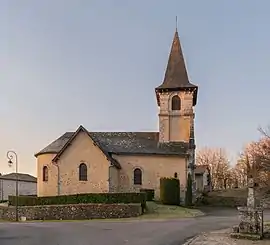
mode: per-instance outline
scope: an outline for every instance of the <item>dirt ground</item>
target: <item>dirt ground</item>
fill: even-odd
[[[192,245],[270,245],[270,240],[253,241],[247,240],[234,239],[230,237],[230,235],[231,229],[227,229],[225,230],[221,230],[208,233],[205,233],[195,238],[191,243],[187,243],[187,244]]]

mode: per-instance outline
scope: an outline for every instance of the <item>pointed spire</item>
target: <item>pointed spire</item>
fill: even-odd
[[[177,29],[177,16],[176,19],[176,28],[172,44],[168,62],[163,83],[157,89],[157,90],[162,89],[172,89],[189,88],[193,88],[197,87],[189,82],[189,80],[186,68],[183,54],[181,46]]]

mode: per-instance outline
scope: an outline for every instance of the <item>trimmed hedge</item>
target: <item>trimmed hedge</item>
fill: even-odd
[[[142,209],[145,210],[146,206],[146,199],[147,195],[144,191],[140,193],[98,193],[80,194],[72,195],[50,196],[46,197],[24,196],[18,196],[18,206],[28,206],[51,205],[75,204],[91,203],[103,203],[107,204],[122,203],[128,204],[129,203],[141,203]],[[16,196],[9,196],[9,203],[12,207],[16,205]]]
[[[153,201],[155,194],[155,193],[154,189],[140,189],[140,192],[145,192],[146,194],[146,200],[149,201]]]
[[[187,187],[185,200],[185,204],[187,207],[192,206],[193,202],[192,184],[192,178],[190,172],[188,175]]]
[[[161,178],[160,181],[160,200],[163,204],[172,205],[179,205],[180,203],[180,183],[179,179],[175,178]]]

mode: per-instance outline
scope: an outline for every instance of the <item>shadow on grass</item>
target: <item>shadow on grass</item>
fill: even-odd
[[[151,202],[147,202],[147,209],[144,215],[140,216],[143,218],[159,218],[163,219],[172,218],[178,219],[176,218],[187,218],[200,216],[204,215],[204,213],[197,209],[191,209],[180,206],[164,205],[163,205],[159,203]]]

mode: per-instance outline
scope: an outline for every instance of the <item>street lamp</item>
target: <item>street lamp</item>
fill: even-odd
[[[16,181],[16,185],[15,189],[16,201],[15,205],[16,211],[15,210],[16,214],[16,221],[20,220],[18,218],[18,159],[17,155],[15,151],[8,151],[7,153],[8,163],[9,167],[12,167],[15,161],[15,165]]]

